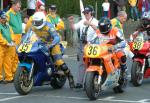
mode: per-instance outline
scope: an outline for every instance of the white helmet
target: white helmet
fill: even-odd
[[[41,29],[44,25],[45,27],[46,21],[46,17],[44,13],[42,12],[36,12],[33,16],[33,20],[32,25],[37,29]]]

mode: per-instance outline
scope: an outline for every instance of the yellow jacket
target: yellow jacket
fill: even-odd
[[[0,26],[0,45],[6,45],[10,42],[14,40],[12,40],[13,38],[12,37],[14,34],[12,29],[9,25],[5,25],[9,27],[7,28],[2,27],[2,25],[0,25]]]
[[[132,7],[136,6],[137,0],[128,0],[129,3]]]
[[[65,26],[64,27],[64,22],[62,20],[58,15],[54,16],[50,14],[48,14],[47,17],[52,24],[55,25],[55,29],[58,30],[64,30]]]

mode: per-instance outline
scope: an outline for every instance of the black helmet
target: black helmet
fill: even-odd
[[[101,33],[107,35],[110,31],[112,27],[112,25],[110,19],[105,17],[102,17],[99,21],[98,26]]]
[[[2,11],[0,11],[0,18],[2,19],[6,19],[6,12]]]
[[[52,10],[56,10],[57,8],[58,7],[54,4],[52,4],[48,7]]]
[[[144,12],[142,16],[141,23],[141,24],[144,30],[145,29],[150,28],[150,11],[148,12]]]

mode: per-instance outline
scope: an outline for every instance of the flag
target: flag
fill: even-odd
[[[37,0],[37,4],[41,5],[45,5],[45,0]]]
[[[80,0],[80,7],[81,17],[82,19],[85,18],[84,14],[82,13],[84,10],[83,2],[84,1]]]

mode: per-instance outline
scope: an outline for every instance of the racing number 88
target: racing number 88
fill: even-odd
[[[140,49],[142,44],[141,42],[134,42],[134,46],[133,44],[134,49]]]

